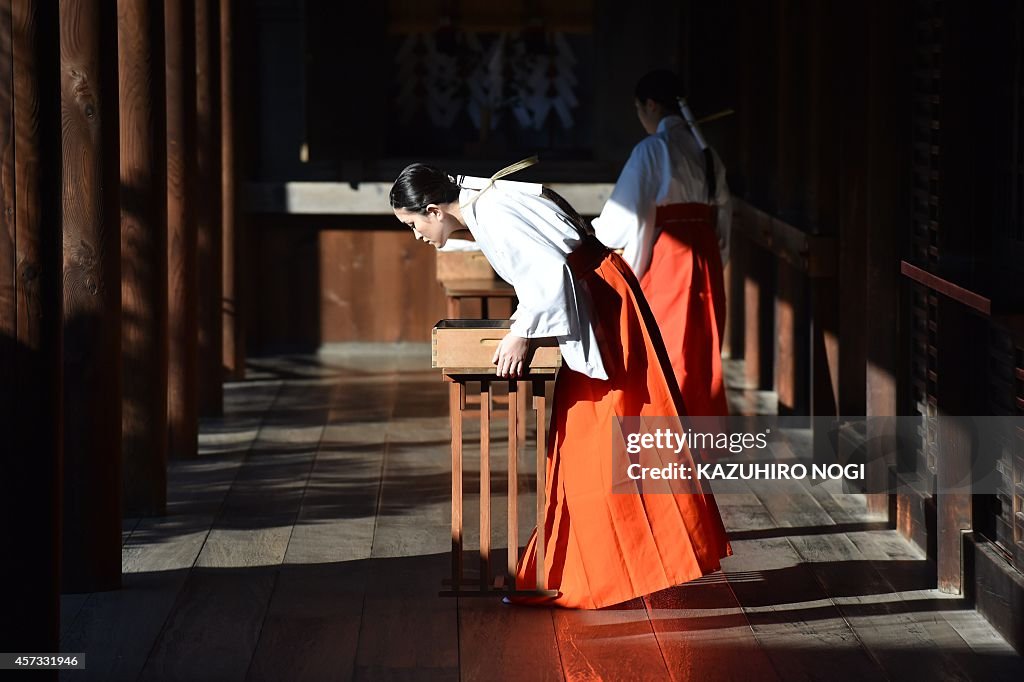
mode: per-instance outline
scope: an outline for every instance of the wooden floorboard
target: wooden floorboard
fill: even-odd
[[[459,600],[459,635],[461,680],[495,680],[552,681],[564,679],[551,609],[545,607],[535,608],[504,605],[499,600],[483,598],[465,598]]]
[[[652,626],[662,653],[673,679],[679,682],[690,680],[778,680],[769,658],[757,640],[749,622],[724,573],[718,572],[695,582],[654,593],[644,599]]]
[[[337,392],[332,398],[326,426],[321,437],[275,588],[248,676],[252,680],[300,680],[349,679],[353,675],[364,601],[369,574],[369,562],[378,505],[387,431],[384,427],[392,414],[396,387],[392,381],[357,403],[348,392]],[[365,421],[346,422],[357,408]]]
[[[1024,680],[1022,660],[963,599],[935,591],[934,565],[882,520],[866,516],[863,496],[845,493],[835,482],[772,495],[744,484],[715,486],[715,493],[735,551],[719,573],[610,609],[591,611],[506,606],[495,600],[437,596],[450,567],[450,461],[446,387],[421,352],[365,350],[253,360],[251,379],[226,386],[224,418],[202,421],[199,457],[170,463],[167,517],[124,521],[122,559],[125,587],[117,592],[62,596],[62,650],[88,652],[88,671],[62,674],[62,679],[276,680],[363,679],[519,679],[828,680],[865,679]],[[505,566],[505,421],[501,410],[491,419],[493,567]],[[466,568],[477,568],[479,430],[473,418],[466,423],[464,462]],[[534,459],[531,441],[520,453],[520,545],[533,529]],[[752,413],[772,410],[775,395],[765,392],[732,393],[733,403]],[[792,431],[792,448],[808,448],[808,433]]]
[[[352,679],[458,680],[459,674],[458,617],[456,600],[437,598],[440,582],[449,566],[450,535],[449,511],[450,454],[447,442],[447,419],[438,419],[436,402],[423,399],[434,387],[422,381],[412,380],[399,384],[394,413],[387,427],[387,443],[384,454],[383,475]]]
[[[289,565],[280,569],[248,674],[248,680],[268,680],[310,681],[350,679],[353,671],[369,567],[365,560],[321,565]]]
[[[598,610],[577,610],[559,609],[552,611],[554,626],[563,672],[567,680],[596,680],[619,679],[658,680],[670,679],[669,670],[642,599],[635,599],[619,606]]]
[[[179,595],[173,611],[166,623],[141,675],[141,680],[215,680],[226,682],[245,679],[250,666],[276,578],[276,571],[266,568],[197,569],[190,573]]]

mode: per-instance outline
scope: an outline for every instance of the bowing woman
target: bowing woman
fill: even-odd
[[[637,82],[634,105],[639,119],[648,136],[635,146],[600,216],[593,222],[598,238],[610,247],[623,249],[623,257],[635,273],[657,321],[689,416],[728,415],[728,408],[721,364],[721,342],[725,319],[725,288],[723,274],[723,252],[727,251],[730,222],[729,197],[724,166],[710,147],[702,149],[698,136],[680,115],[681,82],[670,71],[658,70],[648,73]]]
[[[559,591],[555,598],[514,598],[521,603],[549,603],[572,608],[601,608],[688,581],[719,569],[719,560],[731,552],[715,500],[694,483],[687,494],[612,493],[612,436],[617,416],[678,416],[678,396],[665,351],[637,281],[624,261],[590,234],[586,222],[559,196],[537,184],[466,177],[454,178],[432,166],[416,163],[404,169],[389,192],[395,216],[421,240],[440,249],[455,232],[468,229],[497,273],[514,287],[519,303],[509,332],[498,345],[493,361],[499,377],[515,378],[526,373],[531,341],[547,337],[556,338],[564,361],[555,383],[547,461],[544,569],[548,588]],[[517,589],[535,589],[536,528],[517,567]],[[689,451],[682,451],[681,462],[692,467]]]

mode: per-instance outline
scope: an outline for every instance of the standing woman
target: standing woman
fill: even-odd
[[[548,588],[559,591],[558,597],[538,601],[574,608],[601,608],[685,582],[719,569],[719,559],[731,553],[717,506],[693,481],[685,494],[613,493],[612,438],[618,416],[677,416],[679,397],[665,351],[637,281],[627,265],[589,233],[586,224],[564,200],[540,185],[465,177],[457,180],[430,166],[414,163],[400,174],[389,195],[396,216],[422,240],[440,249],[454,232],[468,228],[497,273],[514,287],[520,303],[507,336],[500,342],[494,357],[498,377],[516,377],[526,372],[531,341],[546,337],[556,338],[564,361],[555,383],[546,474],[545,571]],[[535,588],[535,534],[518,566],[517,588]],[[684,466],[694,464],[686,450],[679,455]]]
[[[730,226],[729,195],[724,167],[711,148],[702,150],[695,135],[680,114],[681,83],[672,72],[661,70],[648,73],[637,82],[634,101],[638,118],[649,136],[636,145],[594,227],[598,238],[612,248],[623,248],[623,257],[637,276],[660,328],[682,396],[687,416],[728,415],[728,409],[721,362],[721,343],[725,319],[725,291],[723,267]]]

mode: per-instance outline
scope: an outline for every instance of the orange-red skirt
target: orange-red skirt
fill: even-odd
[[[656,225],[660,232],[654,245],[650,267],[639,282],[659,327],[683,400],[685,413],[690,416],[729,415],[721,359],[721,342],[725,320],[725,295],[722,260],[714,229],[716,208],[707,204],[687,203],[657,207]]]
[[[548,589],[558,590],[559,596],[550,599],[518,598],[517,603],[544,603],[573,608],[601,608],[698,578],[720,568],[720,558],[732,553],[716,503],[693,482],[694,494],[612,494],[612,434],[617,416],[678,416],[679,392],[672,383],[669,361],[638,283],[627,263],[594,240],[571,255],[570,266],[586,261],[585,252],[591,251],[582,276],[590,292],[608,381],[596,380],[563,366],[555,383],[546,476],[546,505],[544,570]],[[517,588],[534,589],[536,582],[535,529],[517,569]]]

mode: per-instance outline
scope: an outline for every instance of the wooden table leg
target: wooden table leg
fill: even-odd
[[[491,505],[489,448],[490,440],[490,381],[481,381],[480,406],[480,484],[479,488],[480,502],[480,588],[482,592],[488,590],[491,581],[490,560],[491,526]]]
[[[528,402],[529,396],[526,390],[519,392],[516,402],[516,408],[518,412],[518,416],[520,428],[517,431],[517,443],[520,449],[525,448],[528,428],[527,427],[527,420]]]
[[[536,545],[536,590],[546,590],[545,562],[546,453],[546,437],[545,420],[546,412],[545,385],[543,381],[533,381],[533,403],[536,414],[536,516],[537,522]]]
[[[447,299],[447,319],[460,319],[461,315],[461,300],[458,298],[449,296]]]
[[[508,584],[514,588],[518,561],[518,432],[521,428],[518,421],[518,387],[516,381],[510,381],[508,385],[509,396],[508,407],[508,472],[507,495],[508,508],[507,525],[507,560]]]
[[[452,477],[451,481],[452,495],[451,531],[452,539],[452,590],[457,591],[461,588],[462,574],[462,551],[463,539],[462,516],[463,512],[462,475],[462,411],[465,406],[465,387],[462,382],[452,381],[449,388],[449,398],[451,433]]]

